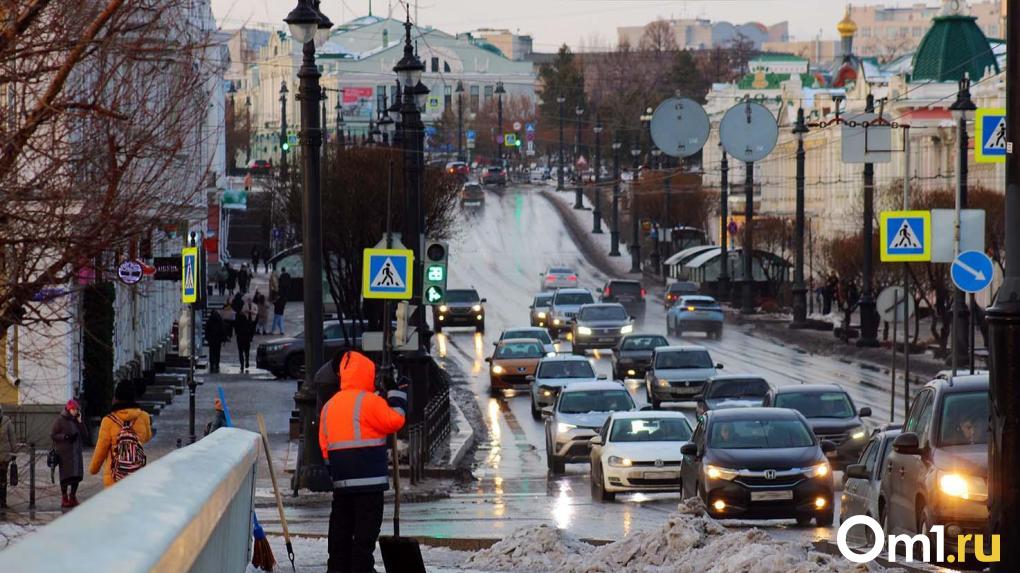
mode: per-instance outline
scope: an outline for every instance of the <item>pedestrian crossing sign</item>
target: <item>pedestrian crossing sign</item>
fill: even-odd
[[[981,163],[1005,163],[1008,145],[1006,137],[1006,112],[1004,108],[984,108],[976,110],[975,121],[975,138],[974,153],[975,161]]]
[[[362,296],[366,299],[388,299],[405,300],[411,298],[412,286],[413,251],[405,249],[365,249],[363,259],[363,281]]]
[[[883,262],[925,262],[931,260],[931,216],[929,211],[885,211],[880,214],[880,242],[881,250],[880,257]]]
[[[182,249],[182,303],[187,304],[193,304],[197,302],[198,296],[198,247],[187,247]]]

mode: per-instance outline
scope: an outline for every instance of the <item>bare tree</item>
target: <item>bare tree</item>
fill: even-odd
[[[643,51],[650,51],[658,53],[665,52],[670,52],[678,50],[678,46],[673,28],[669,22],[660,18],[646,25],[639,43],[639,49]]]

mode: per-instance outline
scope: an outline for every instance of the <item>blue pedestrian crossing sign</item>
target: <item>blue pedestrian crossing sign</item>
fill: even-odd
[[[880,257],[883,262],[923,262],[931,260],[931,217],[929,211],[885,211],[880,214]]]
[[[993,264],[991,258],[981,251],[966,251],[958,255],[951,266],[951,276],[954,283],[961,291],[968,293],[980,292],[989,286],[993,278]]]
[[[388,299],[405,300],[411,298],[412,286],[413,251],[405,249],[365,249],[363,259],[363,281],[362,296],[366,299]]]
[[[198,247],[187,247],[182,249],[182,303],[187,304],[193,304],[197,302],[198,296]]]
[[[1004,108],[984,108],[976,110],[975,119],[975,138],[974,153],[975,161],[979,163],[1004,163],[1007,153],[1006,124],[1006,114]]]

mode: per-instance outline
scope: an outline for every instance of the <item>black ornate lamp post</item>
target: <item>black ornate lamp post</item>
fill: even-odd
[[[865,163],[864,172],[863,246],[864,250],[863,273],[863,282],[859,304],[861,331],[860,337],[857,342],[858,347],[876,347],[880,345],[877,338],[879,323],[879,319],[873,289],[873,229],[874,207],[874,167],[872,163]],[[865,112],[874,113],[874,98],[873,94],[867,94]]]
[[[577,119],[575,135],[574,157],[575,171],[577,168],[577,161],[580,156],[582,118],[584,111],[583,107],[577,106],[575,112]],[[583,183],[582,173],[576,170],[575,174],[577,179],[577,186],[575,190],[575,200],[574,209],[583,209],[582,193]]]
[[[959,82],[957,99],[949,108],[957,124],[957,174],[956,203],[959,210],[968,209],[968,182],[969,170],[967,158],[968,142],[967,126],[968,114],[978,109],[971,99],[969,78],[966,72]],[[954,287],[952,326],[951,364],[955,375],[960,359],[969,360],[969,311],[966,305],[966,295],[960,290]],[[960,222],[958,216],[954,222],[954,250],[959,251],[960,237]]]
[[[281,82],[279,101],[281,105],[281,110],[280,137],[279,143],[281,155],[280,158],[280,170],[281,178],[286,180],[289,175],[287,160],[287,153],[289,149],[289,143],[287,121],[286,114],[288,89],[285,80]]]
[[[639,166],[639,159],[641,152],[639,144],[635,143],[631,150],[631,154],[633,158],[633,172],[631,184],[631,200],[630,211],[632,226],[632,234],[630,247],[631,257],[631,267],[630,272],[635,273],[641,273],[641,251],[639,233],[639,221],[637,189]]]
[[[654,110],[650,107],[647,107],[644,112],[639,118],[643,129],[638,139],[638,147],[642,149],[643,145],[641,138],[646,137],[651,146],[650,126],[652,119]],[[651,164],[651,160],[649,156],[649,165]]]
[[[298,96],[301,101],[301,125],[300,138],[303,149],[303,211],[302,238],[304,279],[304,319],[305,365],[304,380],[295,395],[295,400],[301,412],[303,436],[300,464],[295,476],[295,489],[307,488],[313,491],[331,491],[332,483],[318,447],[318,402],[321,397],[316,391],[335,391],[335,389],[315,389],[313,377],[323,362],[323,339],[322,324],[323,310],[321,280],[323,270],[321,229],[320,148],[322,144],[322,133],[317,102],[321,95],[319,83],[320,74],[315,61],[316,44],[324,43],[333,23],[306,0],[299,0],[297,7],[289,13],[285,20],[295,41],[303,45],[303,61],[298,73],[300,84]]]
[[[498,115],[497,122],[499,141],[497,145],[497,156],[500,166],[503,166],[503,147],[505,143],[504,137],[503,120],[503,95],[505,92],[502,81],[497,81],[495,92],[498,98],[497,105],[497,111]]]
[[[559,95],[556,100],[558,105],[559,134],[558,157],[557,191],[564,191],[564,104],[566,100],[565,96]]]
[[[805,159],[804,136],[809,131],[805,121],[803,108],[799,108],[797,114],[797,120],[792,132],[797,137],[796,162],[796,185],[795,258],[794,283],[792,288],[793,300],[793,317],[792,328],[803,328],[807,326],[807,305],[806,297],[807,289],[805,285],[804,266],[805,216]]]
[[[228,120],[232,132],[236,132],[236,105],[235,98],[237,91],[235,84],[231,82],[227,93],[229,96],[229,115]],[[227,166],[230,174],[234,174],[236,170],[236,149],[231,145],[227,145]]]
[[[342,93],[338,97],[335,107],[336,117],[336,136],[338,148],[342,150],[345,146],[343,127],[344,123],[342,111]]]
[[[600,135],[603,129],[600,118],[597,118],[593,131],[595,134],[595,172],[593,180],[594,186],[593,223],[592,233],[597,234],[602,234],[602,230],[601,193],[599,187],[601,163]],[[579,181],[578,188],[578,204],[580,204],[580,190],[583,183]]]
[[[614,140],[611,146],[613,153],[613,166],[612,213],[610,235],[611,246],[609,256],[617,257],[620,256],[619,245],[619,210],[620,182],[620,169],[619,152],[621,147],[621,143],[616,132],[614,132]]]
[[[462,81],[458,79],[456,86],[455,92],[457,96],[457,110],[458,122],[457,145],[457,157],[458,161],[464,161],[465,159],[463,152],[464,124],[463,123],[463,101],[464,87]]]
[[[720,202],[720,274],[718,280],[718,288],[717,299],[721,301],[729,300],[730,290],[729,257],[728,253],[729,239],[728,235],[729,231],[728,197],[729,185],[728,178],[729,170],[727,153],[720,143],[721,159]]]
[[[246,158],[245,167],[247,168],[251,161],[251,140],[252,136],[251,121],[251,101],[250,96],[245,96],[246,120],[246,127],[247,131],[246,144]]]
[[[388,116],[393,120],[393,135],[391,143],[395,147],[402,147],[402,141],[401,137],[402,129],[401,117],[402,101],[402,91],[399,79],[396,83],[396,87],[394,101],[392,105],[387,109]]]

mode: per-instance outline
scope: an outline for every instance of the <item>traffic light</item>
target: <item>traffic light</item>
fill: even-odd
[[[423,301],[426,305],[440,305],[446,302],[446,295],[448,263],[448,247],[445,242],[431,241],[426,244],[424,264]]]
[[[289,151],[290,147],[290,145],[289,141],[285,139],[281,144],[281,149],[285,152]]]

